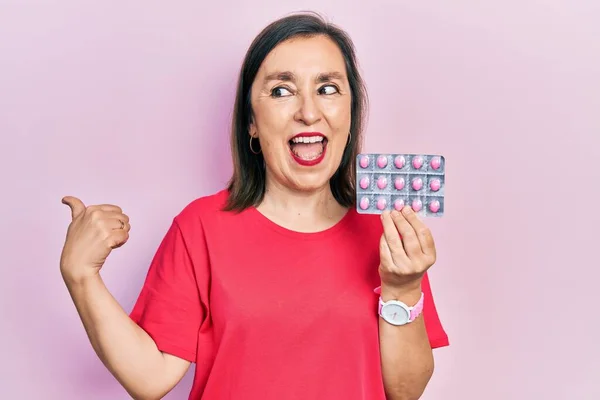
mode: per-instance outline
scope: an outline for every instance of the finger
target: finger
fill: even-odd
[[[390,265],[394,264],[390,249],[384,234],[382,234],[380,238],[380,264],[386,265]]]
[[[129,234],[127,231],[118,229],[120,230],[114,230],[111,234],[107,239],[107,243],[110,248],[115,249],[120,247],[126,243],[129,238]]]
[[[114,212],[110,212],[110,214],[109,214],[112,218],[116,218],[121,220],[125,223],[129,223],[130,221],[128,215],[127,215],[123,213]]]
[[[117,215],[112,217],[104,219],[104,227],[110,230],[124,230],[128,232],[130,229],[130,225],[126,216],[122,215]]]
[[[124,223],[123,231],[124,229],[126,232],[130,232],[131,228],[131,227],[130,223]]]
[[[83,202],[79,199],[73,196],[66,196],[62,198],[62,203],[65,204],[70,207],[71,210],[72,220],[74,220],[84,212],[86,208]]]
[[[124,211],[118,206],[110,204],[101,204],[99,205],[94,205],[87,208],[94,210],[92,209],[95,209],[100,210],[108,212],[121,213]]]
[[[383,234],[388,246],[394,265],[401,265],[409,261],[404,245],[403,241],[391,217],[390,213],[387,211],[382,214]]]
[[[404,213],[404,217],[412,227],[415,232],[421,248],[421,251],[426,255],[435,257],[435,245],[433,237],[429,228],[425,224],[418,216],[415,212],[409,212],[408,213]]]
[[[114,210],[112,211],[106,211],[101,209],[96,206],[89,206],[86,213],[92,221],[100,222],[106,219],[115,218],[119,218],[125,222],[129,222],[129,218],[126,214]]]
[[[401,213],[396,211],[392,212],[392,219],[396,228],[402,237],[406,254],[411,260],[423,253],[416,233],[411,225],[405,217],[406,213],[413,213],[412,209],[408,206],[405,206]]]

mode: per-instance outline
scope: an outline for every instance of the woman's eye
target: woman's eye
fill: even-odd
[[[288,89],[281,87],[276,87],[278,88],[274,88],[271,92],[272,97],[284,97],[290,95],[291,95],[291,93]]]
[[[338,91],[337,87],[333,85],[327,85],[320,88],[319,91],[320,94],[329,95],[337,93]]]

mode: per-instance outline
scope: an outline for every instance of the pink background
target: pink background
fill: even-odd
[[[513,399],[600,399],[600,327],[595,316],[600,304],[598,246],[600,175],[594,167],[600,155],[600,7],[598,1],[519,0],[501,1],[369,1],[359,6],[343,1],[197,1],[5,1],[0,2],[0,177],[2,182],[0,243],[2,256],[0,287],[1,397],[7,399],[124,399],[128,397],[95,356],[58,272],[58,260],[70,214],[60,200],[66,194],[78,195],[88,204],[107,202],[120,204],[131,217],[133,228],[130,242],[112,255],[104,270],[106,283],[127,311],[137,296],[151,258],[172,217],[193,198],[221,189],[230,173],[227,132],[238,66],[251,39],[271,20],[297,9],[317,9],[348,30],[356,43],[372,103],[366,151],[443,153],[448,160],[447,216],[429,222],[437,240],[440,260],[430,273],[440,313],[453,345],[436,352],[437,370],[424,399],[498,400]],[[168,398],[186,399],[192,372]]]

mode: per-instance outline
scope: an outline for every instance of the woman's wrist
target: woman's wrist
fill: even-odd
[[[422,292],[421,282],[420,280],[417,282],[413,282],[400,286],[392,286],[382,283],[381,288],[381,297],[383,301],[396,300],[400,301],[410,306],[416,304],[419,300],[421,296]]]

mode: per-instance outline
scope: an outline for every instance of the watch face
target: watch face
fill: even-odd
[[[403,325],[408,323],[410,315],[406,309],[400,305],[391,303],[393,304],[387,304],[382,308],[381,313],[382,317],[387,321],[392,324],[397,325]]]

